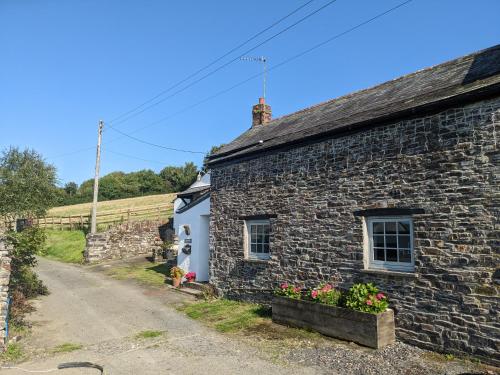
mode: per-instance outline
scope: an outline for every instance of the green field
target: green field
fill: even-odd
[[[47,238],[45,250],[45,255],[47,258],[70,263],[81,263],[83,260],[83,253],[85,246],[85,236],[83,231],[79,230],[70,231],[52,230],[46,230]]]
[[[171,210],[173,207],[173,201],[176,197],[176,193],[169,194],[151,195],[147,196],[98,202],[98,213],[104,213],[108,211],[123,210],[140,208],[145,206],[162,205]],[[84,203],[82,204],[71,205],[52,208],[48,213],[47,216],[55,216],[60,217],[85,215],[89,215],[91,210],[91,203]]]

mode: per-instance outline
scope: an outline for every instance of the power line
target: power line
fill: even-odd
[[[256,78],[261,76],[264,73],[260,72],[249,77],[229,87],[201,100],[174,113],[127,133],[121,131],[109,125],[108,126],[115,131],[123,135],[107,142],[108,143],[127,137],[142,143],[169,150],[194,153],[204,153],[200,151],[192,151],[176,149],[155,144],[138,138],[131,135],[144,129],[162,122],[194,108],[235,89]],[[414,0],[407,0],[356,25],[321,42],[299,53],[288,58],[281,62],[270,67],[268,71],[274,70],[299,58],[327,44],[372,22],[396,10],[413,1]],[[73,154],[95,148],[95,146],[56,156],[59,157]]]
[[[232,59],[215,69],[204,75],[180,89],[165,97],[149,105],[134,113],[133,113],[118,121],[109,121],[108,123],[114,123],[115,125],[123,123],[154,107],[179,94],[223,69],[258,48],[291,29],[336,2],[338,0],[330,0],[329,2],[298,20],[290,25],[251,48],[240,55]],[[170,92],[170,89],[166,90]]]
[[[269,26],[255,34],[240,44],[231,49],[227,52],[222,55],[203,67],[166,89],[162,91],[150,99],[144,102],[130,110],[116,117],[109,121],[110,124],[125,116],[141,108],[145,105],[151,102],[185,82],[207,69],[226,57],[250,42],[266,32],[276,26],[302,9],[307,6],[315,0],[311,0],[307,2],[273,23]]]
[[[108,124],[107,126],[111,129],[120,134],[124,136],[134,140],[141,143],[146,144],[151,146],[168,150],[173,151],[188,153],[195,154],[206,154],[206,152],[181,149],[174,148],[161,145],[140,139],[131,135],[121,131]]]
[[[274,70],[295,60],[325,45],[374,21],[413,1],[414,0],[407,0],[358,24],[323,41],[301,52],[286,59],[281,62],[270,67],[268,71]],[[193,104],[184,108],[181,110],[167,116],[159,119],[142,127],[136,129],[128,133],[127,136],[133,134],[151,126],[155,125],[194,108],[206,102],[216,98],[243,85],[248,82],[261,76],[264,73],[260,72],[249,77],[231,86]],[[125,134],[124,132],[120,132],[121,134]],[[119,139],[121,138],[117,138],[112,141]]]
[[[155,163],[163,165],[169,165],[169,163],[153,160],[149,160],[126,154],[125,154],[108,149],[105,149],[105,151],[113,154],[128,158],[134,159],[151,163]]]

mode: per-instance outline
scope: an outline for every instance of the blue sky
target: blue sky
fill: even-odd
[[[61,184],[70,181],[80,182],[93,176],[97,122],[100,118],[106,122],[133,108],[184,78],[306,2],[302,0],[204,1],[126,0],[1,0],[0,5],[0,149],[13,146],[34,148],[57,167]],[[275,117],[436,64],[500,43],[500,0],[415,0],[401,8],[294,61],[270,72],[268,79],[267,101],[272,107]],[[200,151],[209,150],[211,146],[230,141],[251,126],[251,108],[261,94],[262,79],[257,78],[189,110],[185,109],[261,71],[258,63],[237,61],[206,79],[126,122],[112,124],[125,133],[144,127],[133,136],[168,147]],[[252,52],[251,56],[266,55],[271,66],[402,2],[397,0],[338,0],[320,12]],[[180,165],[189,160],[201,165],[203,155],[168,151],[123,138],[108,127],[103,136],[102,175],[117,170],[130,171],[148,168],[158,171],[166,165]],[[330,1],[315,0],[296,14],[217,64],[212,69],[235,57]],[[166,116],[170,119],[148,126]]]

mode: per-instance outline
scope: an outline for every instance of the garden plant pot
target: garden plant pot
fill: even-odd
[[[272,320],[277,323],[303,328],[312,329],[327,336],[333,337],[355,342],[365,346],[376,348],[380,348],[395,342],[395,330],[394,315],[393,311],[389,309],[384,312],[377,314],[363,312],[307,301],[297,300],[285,297],[275,296],[272,303]]]
[[[172,279],[173,283],[173,286],[177,288],[179,288],[181,283],[181,280],[183,279],[179,278],[174,278]]]

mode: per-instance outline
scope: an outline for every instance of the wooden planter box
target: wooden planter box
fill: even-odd
[[[312,329],[328,336],[355,342],[365,346],[376,348],[380,348],[395,342],[395,330],[394,315],[393,311],[389,309],[382,313],[376,314],[366,313],[344,308],[336,307],[308,301],[296,300],[284,297],[274,296],[272,304],[272,320],[277,323],[303,328]]]

